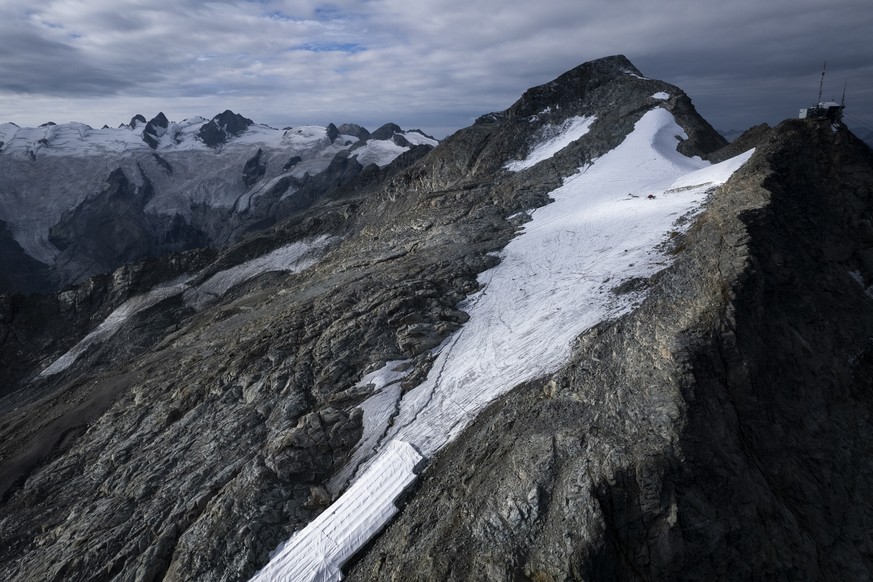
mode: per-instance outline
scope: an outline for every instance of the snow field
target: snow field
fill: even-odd
[[[548,125],[541,128],[546,135],[552,135],[532,149],[524,160],[513,161],[506,163],[505,168],[511,171],[516,172],[529,168],[542,161],[550,158],[564,148],[588,133],[592,124],[596,121],[596,117],[577,117],[568,118],[560,127]]]
[[[214,299],[221,296],[234,286],[265,273],[279,271],[300,272],[317,262],[318,254],[329,244],[331,237],[322,236],[313,240],[291,243],[262,256],[217,273],[196,287],[190,286],[191,276],[185,275],[171,282],[158,285],[147,293],[130,298],[110,313],[106,319],[68,351],[39,373],[39,377],[47,377],[64,371],[92,346],[101,344],[111,338],[130,318],[168,298],[182,294],[186,305],[198,311]]]
[[[364,435],[350,462],[328,485],[336,493],[352,478],[352,484],[326,512],[327,516],[299,531],[264,570],[288,572],[297,561],[306,560],[325,529],[341,532],[363,520],[380,530],[391,516],[378,525],[384,507],[369,497],[382,486],[392,460],[390,453],[373,452],[373,443],[399,441],[410,444],[427,459],[458,435],[488,403],[522,382],[553,373],[568,359],[573,339],[597,323],[628,313],[643,296],[637,292],[618,296],[610,290],[633,277],[649,277],[666,266],[669,258],[655,250],[680,218],[700,209],[710,188],[727,180],[750,156],[752,151],[712,167],[700,158],[687,158],[676,152],[677,135],[685,135],[668,111],[658,108],[646,113],[621,145],[585,167],[550,194],[554,202],[532,212],[532,221],[501,251],[502,262],[479,276],[484,287],[461,305],[471,319],[434,351],[436,359],[427,380],[404,395],[388,381],[364,403]],[[528,158],[509,169],[530,167],[581,136],[593,120],[580,119],[563,127],[568,136],[555,136],[534,148]],[[343,538],[344,548],[324,560],[336,560],[353,554],[364,545],[354,534]],[[330,580],[297,569],[292,580]],[[343,561],[322,563],[320,571],[338,572]],[[372,376],[390,375],[393,362]]]
[[[689,159],[676,152],[676,136],[684,133],[666,110],[659,108],[645,114],[628,138],[616,148],[568,179],[550,195],[556,202],[535,210],[523,233],[506,245],[499,265],[479,276],[485,287],[460,306],[471,318],[442,348],[426,381],[405,395],[388,436],[412,443],[428,458],[456,436],[486,404],[513,386],[556,371],[569,357],[571,343],[576,336],[598,323],[628,312],[640,298],[639,294],[617,295],[610,290],[631,278],[651,276],[666,265],[668,257],[654,250],[680,217],[699,209],[712,185],[725,182],[752,152],[713,167],[698,158]],[[682,192],[666,193],[680,187]]]

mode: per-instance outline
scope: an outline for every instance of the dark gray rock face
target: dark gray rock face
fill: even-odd
[[[394,360],[410,358],[413,384],[431,367],[428,351],[467,319],[457,304],[480,287],[476,276],[499,261],[494,256],[518,231],[510,215],[548,203],[548,194],[581,165],[617,146],[650,107],[667,107],[687,133],[687,152],[707,156],[722,143],[678,88],[643,77],[621,56],[576,68],[555,87],[530,92],[510,110],[484,117],[435,148],[415,147],[382,170],[340,154],[322,174],[282,186],[254,204],[265,220],[301,203],[291,220],[276,221],[228,248],[155,259],[57,295],[0,299],[0,369],[11,381],[0,411],[0,578],[35,580],[245,580],[266,563],[270,552],[330,503],[324,483],[347,459],[362,430],[359,404],[373,388],[356,385],[364,374]],[[869,157],[859,156],[849,134],[790,123],[765,139],[752,163],[721,189],[687,235],[673,240],[676,265],[648,282],[651,295],[638,311],[579,337],[572,361],[556,375],[518,388],[496,403],[432,464],[404,513],[349,570],[351,579],[447,580],[462,579],[518,580],[711,578],[749,577],[816,577],[811,565],[863,579],[869,492],[870,300],[862,286],[873,282]],[[187,272],[195,283],[287,244],[321,235],[333,236],[318,264],[298,273],[267,273],[241,283],[198,312],[172,296],[126,320],[112,340],[93,346],[60,375],[36,376],[128,298]],[[506,162],[526,154],[542,132],[576,115],[597,115],[589,133],[546,162],[518,174],[503,169]],[[116,180],[127,199],[136,199],[135,175]],[[798,158],[814,160],[795,178],[790,173]],[[324,188],[330,192],[316,204],[305,200]],[[665,102],[651,99],[659,90],[671,94]],[[825,505],[832,523],[820,523]]]
[[[873,301],[868,291],[870,273],[856,274],[873,241],[873,156],[845,129],[834,134],[828,125],[790,121],[771,131],[750,162],[713,195],[706,211],[674,249],[676,263],[654,279],[650,296],[640,309],[614,323],[597,327],[579,338],[572,360],[558,374],[519,388],[497,402],[426,471],[423,483],[401,516],[355,565],[347,579],[460,580],[607,580],[868,579],[873,571],[873,556],[866,531],[872,517],[873,430]]]
[[[351,135],[365,141],[370,138],[370,131],[359,125],[346,123],[340,125],[338,128],[339,133],[345,135]]]
[[[202,126],[198,133],[198,137],[209,147],[214,148],[218,148],[226,142],[229,137],[239,135],[255,122],[229,110],[225,111],[215,116],[213,119]]]
[[[297,164],[301,162],[302,160],[301,156],[291,156],[288,160],[283,166],[283,170],[288,170],[292,168]]]
[[[263,150],[259,148],[256,154],[246,162],[243,168],[243,181],[246,187],[249,188],[260,180],[264,175],[266,171],[266,164],[262,157]]]
[[[163,113],[159,111],[158,115],[147,123],[143,131],[142,136],[143,141],[153,149],[157,148],[159,144],[159,138],[165,134],[169,124],[169,121]]]
[[[329,123],[326,129],[327,136],[331,143],[333,143],[340,133],[337,127],[333,123]]]
[[[0,220],[0,263],[3,267],[0,271],[0,294],[17,292],[30,293],[51,290],[54,286],[51,274],[47,266],[27,255],[10,233],[5,221]]]
[[[396,133],[401,133],[402,129],[397,125],[393,123],[387,123],[380,127],[369,135],[368,139],[383,140],[389,140],[393,138]]]
[[[61,287],[80,281],[91,273],[109,272],[123,265],[151,256],[184,251],[207,245],[208,239],[203,232],[180,220],[165,220],[145,213],[144,209],[154,192],[152,185],[139,167],[139,176],[129,178],[120,167],[109,175],[102,189],[65,214],[51,230],[50,240],[61,252],[56,261],[56,276]],[[81,233],[89,233],[86,238]]]

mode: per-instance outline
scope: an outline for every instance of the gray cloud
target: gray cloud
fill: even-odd
[[[868,0],[844,0],[827,4],[817,0],[651,1],[519,0],[379,0],[207,2],[196,0],[153,0],[147,3],[124,0],[51,0],[36,7],[22,0],[10,0],[0,12],[0,119],[31,125],[48,120],[115,124],[140,111],[149,117],[161,110],[174,119],[234,109],[256,120],[276,125],[353,121],[373,126],[389,121],[421,126],[443,136],[483,113],[508,107],[526,88],[546,81],[586,60],[623,52],[647,75],[677,84],[688,92],[703,114],[718,128],[729,129],[790,117],[816,97],[821,61],[829,60],[828,90],[838,94],[847,79],[849,111],[858,122],[873,127],[873,47],[868,38],[873,19]]]

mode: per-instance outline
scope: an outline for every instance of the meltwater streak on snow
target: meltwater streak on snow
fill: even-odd
[[[587,134],[597,117],[577,117],[568,118],[560,127],[550,126],[544,126],[543,130],[547,133],[554,130],[557,134],[547,139],[533,148],[524,160],[510,162],[505,165],[506,169],[516,172],[529,168],[542,161],[550,158],[567,146]]]
[[[666,265],[668,257],[654,250],[679,218],[697,210],[712,187],[723,182],[751,156],[752,151],[712,167],[698,158],[689,159],[676,152],[676,135],[685,135],[670,113],[659,108],[645,114],[625,141],[549,194],[556,201],[533,212],[524,232],[506,246],[501,264],[479,276],[485,287],[461,305],[471,319],[437,348],[437,357],[425,382],[401,397],[400,403],[386,403],[388,392],[382,389],[361,406],[365,412],[363,443],[400,441],[410,444],[427,459],[458,434],[486,404],[517,385],[555,371],[569,358],[572,340],[595,324],[629,311],[641,294],[616,295],[609,290],[632,277],[649,277]],[[292,537],[263,571],[289,571],[300,560],[310,560],[311,548],[326,536],[324,532],[360,531],[357,524],[366,523],[369,531],[383,528],[390,516],[379,522],[385,508],[382,500],[366,497],[377,495],[392,461],[381,451],[366,461],[369,451],[362,444],[354,456],[352,466],[345,469],[328,485],[333,492],[343,489],[350,475],[360,474],[349,489],[321,516]],[[335,580],[317,572],[337,573],[344,562],[366,542],[353,534],[339,539],[332,534],[333,543],[354,544],[339,548],[312,574],[299,570],[283,580]],[[400,411],[387,421],[375,412],[376,404]]]
[[[233,286],[267,272],[282,271],[297,272],[309,267],[318,260],[317,253],[330,242],[331,236],[322,236],[313,240],[291,243],[262,256],[217,273],[195,288],[190,286],[191,276],[183,276],[171,282],[158,285],[147,293],[130,298],[117,308],[89,334],[40,373],[39,377],[47,377],[64,371],[92,346],[104,342],[113,336],[129,318],[151,307],[164,300],[182,293],[186,305],[199,311],[212,300],[222,295]]]

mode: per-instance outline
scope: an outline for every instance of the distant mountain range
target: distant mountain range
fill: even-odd
[[[126,263],[173,252],[231,243],[249,228],[262,228],[308,207],[329,190],[339,188],[375,168],[382,168],[416,147],[419,155],[439,142],[417,130],[405,131],[391,123],[372,132],[353,124],[278,129],[258,124],[228,110],[209,120],[200,117],[171,123],[161,112],[147,123],[141,114],[117,128],[94,129],[81,123],[45,124],[37,128],[22,128],[10,123],[0,125],[0,253],[13,268],[0,273],[0,291],[47,291],[83,281],[91,275],[109,272]]]

